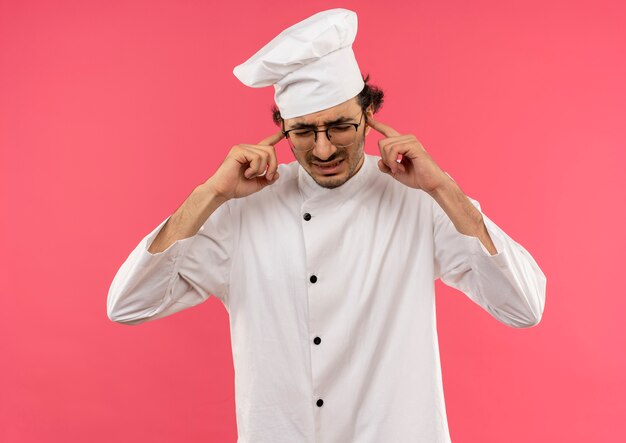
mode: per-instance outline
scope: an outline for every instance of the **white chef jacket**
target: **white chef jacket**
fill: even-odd
[[[531,255],[483,214],[484,222],[498,252],[492,257],[477,237],[460,234],[435,200],[427,192],[407,187],[377,169],[378,156],[365,154],[364,164],[355,175],[337,189],[319,187],[297,161],[279,165],[280,180],[253,195],[228,201],[215,211],[194,236],[177,241],[163,252],[152,254],[146,250],[167,219],[163,221],[138,244],[116,274],[108,295],[107,311],[110,320],[133,325],[163,317],[204,302],[212,293],[220,299],[229,313],[234,368],[238,443],[356,443],[449,442],[436,328],[435,279],[460,290],[499,321],[515,328],[538,324],[544,309],[546,278]],[[470,200],[480,210],[479,202]]]

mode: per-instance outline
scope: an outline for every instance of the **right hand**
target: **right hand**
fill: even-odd
[[[276,182],[279,177],[277,170],[278,166],[274,145],[281,140],[284,136],[281,130],[264,139],[255,145],[249,144],[239,144],[232,147],[224,160],[212,177],[203,184],[211,188],[217,197],[226,200],[244,197],[259,191],[268,185]]]

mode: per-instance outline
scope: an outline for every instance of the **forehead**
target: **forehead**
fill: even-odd
[[[285,127],[289,127],[306,124],[307,125],[323,125],[343,117],[343,118],[350,119],[357,115],[360,109],[357,98],[354,97],[338,105],[313,113],[284,120]]]

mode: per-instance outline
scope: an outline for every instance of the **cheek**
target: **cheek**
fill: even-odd
[[[311,159],[309,157],[307,153],[300,153],[292,150],[294,156],[299,163],[306,168],[310,167],[309,163]]]
[[[306,160],[306,156],[304,156],[300,153],[291,148],[291,150],[292,154],[297,161],[301,163]]]

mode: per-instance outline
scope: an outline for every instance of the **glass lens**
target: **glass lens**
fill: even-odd
[[[331,127],[328,131],[330,138],[332,144],[338,147],[344,147],[352,144],[355,140],[356,133],[356,129],[354,125],[339,125]]]
[[[312,149],[315,144],[315,133],[310,130],[303,130],[299,131],[294,131],[290,132],[290,138],[292,142],[295,149],[300,150],[307,150]]]

